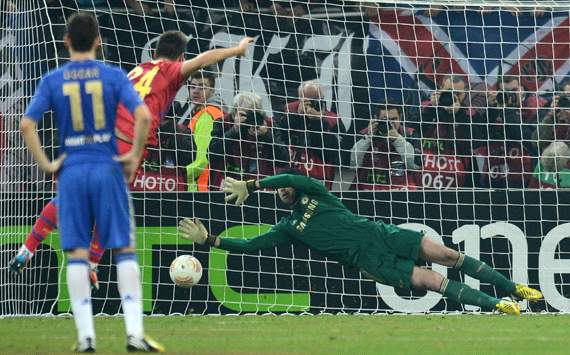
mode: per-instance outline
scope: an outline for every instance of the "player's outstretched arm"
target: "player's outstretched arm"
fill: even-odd
[[[264,178],[256,182],[255,187],[259,189],[271,188],[275,189],[282,188],[291,187],[297,190],[309,193],[322,193],[327,194],[329,192],[322,182],[318,180],[302,175],[286,174],[280,174]]]
[[[237,46],[230,48],[221,48],[209,50],[199,55],[192,59],[185,61],[182,65],[181,74],[185,80],[193,73],[198,70],[233,56],[243,56],[245,53],[248,46],[254,39],[250,37],[244,37]]]
[[[260,180],[255,180],[241,181],[229,177],[224,180],[223,187],[223,191],[228,195],[224,198],[227,203],[235,200],[235,204],[239,206],[244,203],[249,196],[250,193],[259,189],[270,188],[276,189],[281,188],[291,187],[301,191],[312,193],[328,194],[329,192],[322,183],[314,179],[304,176],[288,174],[280,174],[273,176],[264,178]]]
[[[53,161],[50,161],[43,149],[41,143],[37,130],[37,125],[35,121],[28,117],[23,117],[20,123],[20,129],[27,147],[36,161],[37,161],[40,168],[47,173],[55,173],[60,169],[66,155],[63,154]]]
[[[131,182],[134,178],[141,159],[144,152],[144,148],[146,144],[148,133],[152,119],[152,116],[145,103],[137,106],[133,113],[135,118],[135,135],[132,148],[129,152],[117,158],[116,160],[123,164],[123,168],[128,181]]]
[[[183,238],[197,243],[201,245],[205,244],[211,246],[217,247],[231,252],[242,253],[252,253],[259,250],[286,244],[291,244],[291,239],[279,228],[280,224],[274,226],[271,230],[264,234],[250,239],[230,238],[223,238],[209,234],[201,222],[197,219],[184,218],[179,224],[178,233]]]

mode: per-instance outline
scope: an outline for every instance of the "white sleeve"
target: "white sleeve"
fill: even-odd
[[[363,162],[364,156],[371,146],[371,138],[367,137],[357,141],[351,149],[350,160],[350,164],[352,168],[357,168],[361,166]]]
[[[401,156],[404,161],[407,168],[414,168],[415,164],[414,159],[415,161],[415,151],[413,146],[410,142],[406,141],[404,137],[400,136],[393,141],[392,144],[397,153]]]

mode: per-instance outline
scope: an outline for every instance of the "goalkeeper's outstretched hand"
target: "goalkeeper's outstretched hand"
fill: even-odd
[[[225,198],[225,202],[230,202],[234,200],[236,205],[242,205],[249,196],[249,194],[246,181],[242,181],[234,179],[228,176],[224,181],[223,186],[223,191],[228,194]]]
[[[179,235],[183,238],[197,243],[202,245],[207,241],[208,233],[206,229],[199,219],[196,218],[193,220],[189,218],[185,218],[180,221],[178,231]]]

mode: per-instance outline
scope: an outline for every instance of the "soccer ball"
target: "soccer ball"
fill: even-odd
[[[171,279],[177,286],[188,288],[193,286],[198,283],[201,278],[203,270],[201,264],[198,259],[190,255],[182,255],[173,260],[170,266],[169,273]]]

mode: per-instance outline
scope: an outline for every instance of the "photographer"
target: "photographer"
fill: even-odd
[[[504,76],[500,79],[498,90],[489,92],[488,97],[488,111],[487,109],[488,122],[502,122],[506,125],[507,137],[517,140],[529,140],[538,122],[538,109],[546,103],[546,100],[525,93],[518,77],[512,76]]]
[[[313,81],[305,81],[299,87],[298,92],[300,100],[289,103],[286,108],[285,113],[276,119],[277,124],[283,133],[283,138],[290,148],[292,164],[299,170],[308,176],[325,181],[326,186],[330,189],[334,180],[335,168],[341,163],[340,135],[346,132],[342,123],[335,114],[327,109],[327,105],[320,85]]]
[[[356,168],[356,176],[351,189],[363,190],[368,189],[380,190],[395,189],[414,189],[416,185],[411,169],[415,169],[415,151],[411,142],[404,137],[412,137],[414,132],[413,128],[405,128],[401,119],[401,108],[395,105],[387,104],[376,108],[377,113],[370,122],[368,128],[362,131],[364,137],[357,141],[351,150],[351,167]]]
[[[233,100],[233,106],[231,114],[227,120],[215,121],[212,140],[210,145],[211,181],[212,189],[220,189],[224,179],[228,176],[238,179],[257,179],[275,174],[289,167],[290,159],[286,144],[280,139],[278,135],[272,128],[272,120],[266,116],[262,108],[261,98],[254,93],[244,92],[236,95]]]
[[[471,113],[465,102],[469,102],[466,82],[459,76],[450,75],[442,81],[440,89],[432,95],[431,105],[423,108],[421,115],[420,131],[421,135],[421,147],[418,151],[419,161],[417,165],[421,165],[421,174],[417,176],[417,185],[425,188],[446,189],[468,186],[472,186],[471,163],[472,142],[471,137]]]
[[[530,120],[526,123],[524,113],[529,111],[524,106],[528,100],[524,93],[517,77],[506,76],[501,79],[498,91],[489,93],[488,97],[490,106],[485,115],[481,116],[482,120],[476,124],[485,128],[482,135],[477,138],[482,144],[474,150],[474,163],[477,174],[476,179],[476,186],[484,188],[523,188],[528,185],[534,164],[533,157],[536,153],[529,141],[535,126]]]

